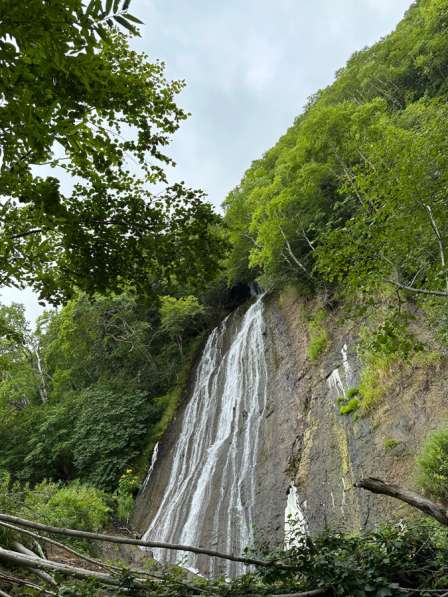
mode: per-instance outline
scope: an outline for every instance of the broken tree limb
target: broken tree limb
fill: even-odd
[[[0,597],[11,597],[11,595],[7,593],[0,589]]]
[[[405,489],[393,484],[388,484],[381,480],[371,477],[362,480],[356,483],[355,487],[361,488],[375,493],[389,496],[404,502],[434,518],[443,525],[448,526],[448,513],[447,508],[428,499],[412,491]]]
[[[18,541],[14,541],[12,545],[17,552],[34,557],[39,557],[31,550],[26,547]],[[37,568],[34,572],[41,578],[50,585],[57,586],[57,584],[53,577],[46,572],[38,569]]]
[[[27,580],[0,572],[0,579],[9,584],[14,585],[19,585],[28,587],[33,589],[44,595],[48,595],[57,596],[55,592],[51,591],[33,583]]]
[[[58,572],[63,575],[75,577],[82,580],[92,578],[97,580],[104,584],[115,586],[121,586],[121,579],[106,573],[93,571],[43,559],[22,554],[0,547],[0,559],[7,561],[18,566],[27,567],[33,569],[50,570],[48,571]],[[134,583],[136,587],[145,588],[145,586],[140,582],[135,579]]]
[[[240,562],[246,565],[267,566],[275,565],[277,563],[258,559],[240,556],[187,545],[175,544],[153,541],[145,541],[137,539],[70,529],[55,527],[34,522],[7,514],[0,513],[0,521],[8,522],[20,526],[36,529],[44,532],[82,538],[97,541],[133,545],[152,548],[161,548],[180,551],[186,551],[232,561]],[[282,567],[290,567],[278,564]]]
[[[82,553],[66,545],[55,540],[26,529],[0,521],[0,526],[7,528],[16,532],[24,534],[38,540],[55,546],[78,558],[105,570],[113,571],[119,573],[123,572],[123,567],[116,566],[102,561]],[[156,572],[151,572],[144,570],[126,567],[126,571],[137,577],[140,576],[158,580],[164,580],[164,575]],[[187,588],[196,590],[196,588],[180,580],[175,579],[174,582]]]

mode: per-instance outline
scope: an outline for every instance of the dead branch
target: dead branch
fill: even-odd
[[[13,546],[17,552],[34,557],[38,557],[34,552],[26,547],[22,544],[17,541],[13,541]],[[38,569],[34,571],[34,572],[47,583],[57,587],[57,584],[53,577],[44,571]]]
[[[7,593],[0,589],[0,597],[11,597],[11,595]]]
[[[14,585],[20,585],[28,587],[40,592],[41,594],[56,596],[56,593],[33,583],[27,580],[0,572],[0,579],[9,584]]]
[[[119,578],[113,576],[106,573],[93,571],[43,559],[22,554],[0,547],[0,558],[15,565],[35,569],[47,570],[60,573],[67,576],[71,576],[82,580],[86,579],[93,578],[104,584],[115,586],[120,586],[121,582]],[[146,588],[140,581],[134,580],[135,587]]]
[[[0,526],[7,528],[16,532],[21,533],[34,538],[35,539],[56,546],[70,554],[89,563],[104,569],[120,573],[124,570],[118,566],[108,563],[86,555],[66,545],[55,540],[26,529],[0,521]],[[160,580],[164,580],[164,575],[144,570],[126,567],[126,571],[134,575]],[[180,580],[175,580],[174,582],[187,588],[197,590],[197,588]]]
[[[186,551],[202,555],[233,561],[240,562],[247,565],[265,566],[272,566],[276,563],[252,558],[248,558],[232,554],[229,554],[193,546],[152,541],[145,541],[138,539],[90,532],[56,527],[33,522],[25,519],[6,514],[0,513],[0,521],[7,522],[17,525],[35,529],[49,533],[82,538],[97,541],[133,545],[152,548],[158,548],[181,551]]]
[[[404,502],[434,518],[443,525],[448,526],[448,511],[445,507],[430,500],[412,491],[405,489],[393,484],[388,484],[381,480],[374,478],[366,478],[356,483],[355,487],[361,488],[375,493],[389,496]]]

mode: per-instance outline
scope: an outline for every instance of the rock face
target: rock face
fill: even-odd
[[[295,412],[296,438],[290,463],[291,478],[297,486],[309,530],[313,533],[328,528],[352,530],[368,527],[396,516],[409,516],[412,510],[394,499],[373,495],[353,487],[354,482],[366,476],[373,476],[411,488],[415,485],[415,458],[429,432],[437,428],[448,419],[446,364],[437,367],[415,366],[399,375],[386,396],[372,409],[372,413],[365,417],[340,416],[337,398],[358,385],[361,369],[356,349],[361,322],[345,320],[336,314],[326,323],[331,345],[315,365],[306,358],[307,344],[302,303],[291,290],[272,300],[269,311],[272,349],[277,351],[278,372],[268,371],[271,377],[279,375],[288,388],[283,388],[283,394],[294,396],[298,404]]]
[[[359,529],[407,512],[405,508],[392,499],[375,496],[354,488],[352,483],[365,476],[374,476],[411,487],[413,482],[415,455],[419,450],[427,433],[448,418],[446,374],[422,367],[409,371],[390,389],[390,394],[377,405],[371,415],[361,418],[340,415],[337,398],[358,385],[361,367],[355,351],[360,322],[348,321],[334,314],[327,324],[330,344],[324,355],[314,364],[307,357],[307,330],[303,302],[291,291],[263,298],[263,326],[259,322],[242,334],[253,307],[242,306],[231,315],[220,335],[213,366],[221,373],[208,375],[208,388],[202,396],[202,403],[215,411],[214,417],[185,422],[198,398],[196,385],[204,364],[202,360],[193,376],[192,389],[158,448],[158,455],[144,489],[138,497],[133,523],[142,533],[151,528],[149,535],[154,539],[197,544],[225,551],[242,551],[244,542],[262,541],[276,547],[284,544],[285,508],[291,509],[292,494],[296,503],[292,509],[303,513],[308,531],[314,533],[326,528]],[[179,465],[179,443],[187,441],[183,435],[188,424],[191,432],[185,447],[185,467],[192,466],[189,490],[174,482],[173,473],[187,480]],[[239,572],[222,568],[221,563],[200,559],[187,563],[205,572]],[[193,454],[193,445],[201,439],[204,426],[209,428],[209,443],[203,443],[203,455]],[[232,372],[247,376],[242,384],[228,385]],[[246,343],[244,351],[235,348],[236,338]],[[238,392],[245,394],[242,403],[232,402]],[[180,506],[172,512],[171,503],[178,497]],[[215,452],[215,436],[223,440]],[[228,406],[219,403],[223,395]],[[210,385],[214,384],[215,398]]]

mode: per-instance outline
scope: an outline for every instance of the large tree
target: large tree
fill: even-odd
[[[183,87],[182,81],[167,82],[164,76],[164,65],[130,49],[126,34],[135,35],[137,19],[128,12],[130,0],[92,0],[89,4],[82,0],[0,0],[0,285],[34,285],[42,297],[54,301],[65,300],[76,287],[90,292],[134,286],[141,291],[167,289],[173,281],[204,281],[214,270],[219,245],[212,232],[217,217],[198,191],[186,189],[183,184],[168,184],[164,168],[173,163],[164,151],[170,137],[187,114],[175,104],[175,97]]]

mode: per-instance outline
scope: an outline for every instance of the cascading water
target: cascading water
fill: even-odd
[[[212,332],[206,344],[197,372],[192,396],[183,415],[180,435],[175,446],[169,478],[161,502],[144,536],[148,540],[206,546],[228,552],[240,553],[252,543],[256,484],[256,467],[260,432],[267,395],[267,371],[264,348],[263,300],[261,296],[247,311],[228,345],[226,338],[227,327],[232,324],[231,316]],[[245,569],[241,564],[219,560],[214,562],[194,555],[158,549],[153,551],[154,557],[160,561],[176,561],[209,574],[219,572],[230,576],[240,573]]]

